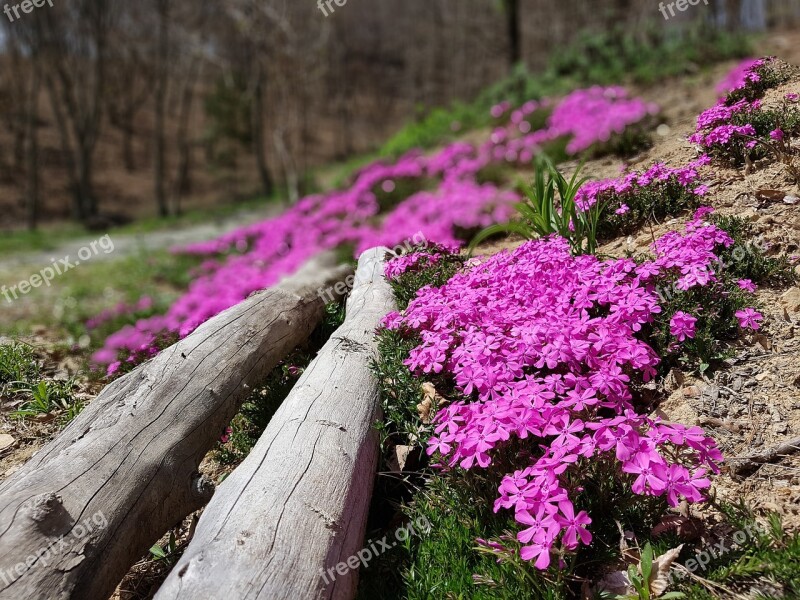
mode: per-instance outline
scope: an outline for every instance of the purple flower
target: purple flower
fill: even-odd
[[[772,140],[778,141],[782,141],[785,139],[785,135],[783,131],[779,128],[775,128],[777,129],[771,131],[769,135]]]
[[[759,330],[761,321],[763,321],[763,315],[752,308],[746,308],[743,310],[737,311],[735,315],[739,321],[740,327],[755,330]]]
[[[678,311],[673,316],[670,322],[670,334],[677,337],[678,341],[683,342],[687,338],[694,338],[697,319],[682,311]]]
[[[739,288],[746,291],[754,293],[757,291],[757,286],[749,279],[742,279],[737,282]]]

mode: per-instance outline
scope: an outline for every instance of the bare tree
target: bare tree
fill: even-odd
[[[97,214],[98,204],[93,185],[94,152],[100,132],[106,77],[108,38],[115,11],[115,0],[79,0],[61,10],[53,9],[41,12],[44,29],[42,51],[45,62],[45,81],[62,141],[62,149],[68,156],[68,166],[73,198],[73,215],[82,221]]]

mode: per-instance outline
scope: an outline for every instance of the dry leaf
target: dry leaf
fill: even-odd
[[[678,557],[683,547],[683,543],[681,545],[666,552],[653,560],[652,570],[649,583],[650,591],[657,597],[663,594],[667,589],[670,583],[669,576],[670,570],[672,565]]]
[[[440,407],[446,404],[446,400],[438,394],[433,384],[429,382],[424,382],[421,387],[424,395],[423,401],[416,406],[419,416],[423,423],[428,424],[432,421],[433,416],[432,412],[434,406]]]

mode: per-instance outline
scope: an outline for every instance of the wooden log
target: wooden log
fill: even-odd
[[[361,257],[344,324],[326,344],[287,397],[249,456],[221,485],[201,517],[192,542],[156,596],[156,600],[180,599],[213,600],[352,599],[356,593],[358,570],[350,567],[344,575],[335,572],[336,565],[356,555],[362,547],[379,451],[375,423],[380,414],[378,385],[371,371],[371,361],[377,354],[374,332],[383,317],[395,308],[394,296],[382,273],[386,248],[370,250]],[[335,575],[322,575],[333,567]]]
[[[187,515],[205,505],[213,493],[213,485],[199,476],[198,466],[254,387],[296,346],[306,340],[325,315],[320,291],[352,274],[350,267],[336,266],[335,258],[329,253],[308,263],[296,274],[275,287],[256,294],[200,326],[194,333],[110,385],[57,437],[0,486],[0,599],[45,598],[53,599],[106,600],[130,567],[162,534]]]

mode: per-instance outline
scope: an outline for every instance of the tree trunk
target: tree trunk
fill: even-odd
[[[522,61],[521,44],[521,30],[520,11],[519,0],[504,0],[504,7],[506,12],[507,26],[507,30],[509,41],[509,60],[511,69]]]
[[[178,155],[178,168],[174,186],[172,206],[172,214],[178,216],[182,214],[181,197],[191,189],[191,169],[192,147],[189,130],[191,113],[195,90],[195,83],[200,74],[199,59],[191,59],[180,95],[181,99],[178,121],[177,139]]]
[[[84,220],[86,216],[83,209],[76,172],[75,157],[71,140],[67,118],[60,103],[55,83],[51,75],[45,73],[45,80],[52,109],[58,130],[62,153],[66,163],[69,185],[72,197],[72,218],[78,220]]]
[[[166,188],[166,151],[165,147],[166,101],[168,78],[169,26],[169,0],[158,0],[157,7],[159,24],[157,66],[155,97],[154,158],[154,190],[159,216],[164,217],[169,216],[169,209]]]
[[[257,64],[254,85],[253,101],[251,110],[252,120],[252,131],[254,150],[256,160],[263,193],[266,197],[270,197],[273,192],[273,184],[267,163],[266,154],[263,111],[264,111],[264,74],[260,64]],[[252,59],[258,63],[259,58],[255,57]]]
[[[353,270],[337,266],[331,253],[312,261],[282,284],[257,294],[203,324],[194,333],[107,387],[65,430],[0,486],[0,599],[43,598],[106,599],[130,567],[165,531],[209,501],[213,486],[198,473],[198,466],[255,386],[297,345],[307,338],[326,312],[319,290],[345,278]]]
[[[383,277],[385,248],[375,248],[361,257],[344,324],[329,340],[295,386],[246,460],[223,482],[200,519],[192,542],[158,593],[155,600],[183,599],[206,600],[225,598],[240,600],[270,600],[323,599],[352,600],[357,590],[357,570],[323,577],[327,570],[355,556],[362,547],[378,457],[378,435],[374,424],[380,413],[378,385],[370,369],[377,350],[374,332],[385,315],[396,308],[392,290]]]
[[[27,105],[26,128],[27,147],[26,152],[26,217],[28,229],[32,231],[38,227],[39,207],[39,182],[38,141],[39,101],[41,86],[41,64],[37,56],[32,56],[32,64],[31,87]]]

